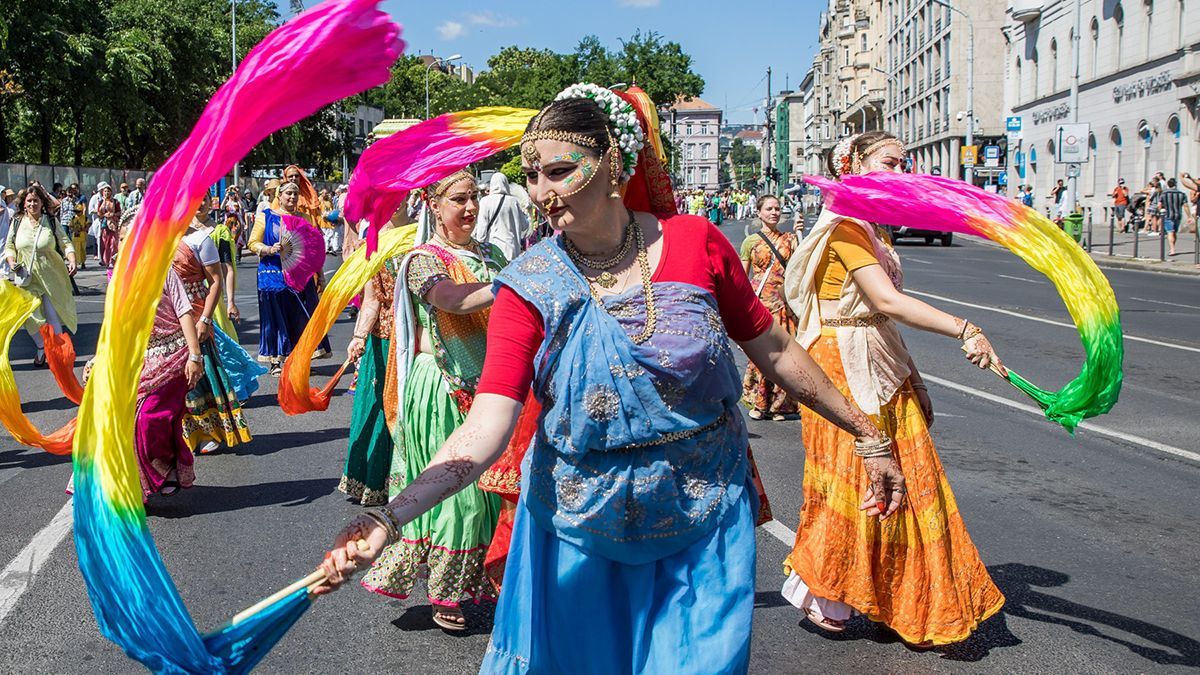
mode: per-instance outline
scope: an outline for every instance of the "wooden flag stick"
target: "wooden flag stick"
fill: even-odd
[[[296,581],[288,586],[265,598],[235,615],[231,621],[231,625],[235,625],[249,618],[257,613],[303,588],[308,588],[311,594],[312,588],[321,584],[327,579],[324,572],[318,569],[305,577]],[[356,541],[356,547],[361,551],[365,551],[368,547],[367,541],[360,539]]]

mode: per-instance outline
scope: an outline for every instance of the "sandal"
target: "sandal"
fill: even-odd
[[[750,418],[755,420],[759,420],[763,419],[763,412],[756,409],[752,409],[748,414]]]
[[[774,421],[786,421],[788,417],[784,414],[780,413],[775,413],[777,414],[772,415],[771,420]]]
[[[175,495],[180,490],[181,486],[177,479],[167,479],[160,485],[159,494],[168,497]]]
[[[466,621],[461,609],[457,607],[435,607],[433,611],[433,622],[444,630],[454,632],[460,632],[466,630]]]
[[[834,633],[839,633],[844,632],[845,628],[844,622],[826,618],[818,619],[812,609],[805,608],[804,612],[807,618],[819,628],[827,632]]]
[[[43,349],[38,349],[35,356],[33,361],[33,365],[37,368],[42,368],[46,366],[47,362],[46,355]]]

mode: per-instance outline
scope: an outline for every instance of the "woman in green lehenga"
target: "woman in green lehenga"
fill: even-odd
[[[396,376],[388,385],[398,392],[393,471],[389,483],[390,498],[416,479],[452,432],[461,425],[472,402],[483,366],[487,319],[493,299],[492,280],[506,262],[496,247],[472,239],[478,211],[478,192],[473,175],[461,171],[427,188],[426,197],[436,222],[430,240],[407,255],[398,269],[392,355]],[[434,608],[434,622],[447,631],[463,631],[467,625],[459,604],[465,598],[491,597],[495,594],[483,568],[500,507],[498,495],[482,491],[474,483],[403,527],[400,539],[384,550],[362,582],[367,589],[392,597],[407,598],[419,576],[427,578],[429,600]]]
[[[385,410],[385,386],[387,382],[390,344],[394,322],[393,313],[396,273],[402,258],[386,260],[380,272],[367,283],[363,290],[361,308],[357,316],[353,338],[347,348],[347,359],[357,361],[356,386],[349,431],[349,447],[343,476],[337,488],[363,506],[378,506],[388,502],[389,475],[392,469],[394,445]],[[380,232],[405,224],[406,210],[402,208]]]

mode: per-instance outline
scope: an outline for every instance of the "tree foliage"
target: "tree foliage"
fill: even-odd
[[[189,132],[212,94],[230,74],[231,2],[236,2],[238,61],[282,21],[274,0],[10,0],[0,18],[0,162],[52,163],[150,169],[161,163]],[[340,114],[360,104],[382,107],[387,117],[424,118],[428,83],[428,107],[431,115],[488,105],[540,108],[572,82],[587,81],[607,86],[637,83],[660,105],[701,93],[704,83],[680,45],[656,33],[637,32],[611,49],[594,36],[584,36],[571,54],[512,45],[499,50],[470,84],[411,55],[398,58],[386,84],[328,107],[263,141],[245,160],[251,167],[296,163],[335,174],[352,141],[348,121]],[[511,162],[516,153],[503,153],[487,164],[494,169]]]

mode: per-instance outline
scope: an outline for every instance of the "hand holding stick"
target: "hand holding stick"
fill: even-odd
[[[307,588],[311,594],[314,589],[327,581],[327,575],[324,570],[318,569],[307,576],[295,582],[258,602],[234,616],[230,624],[233,625],[241,622],[279,601],[293,594],[302,588]],[[369,546],[365,539],[357,539],[355,544],[359,551],[367,551]]]

